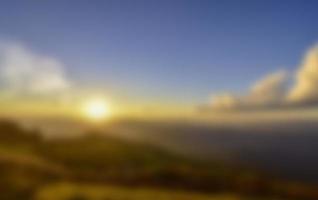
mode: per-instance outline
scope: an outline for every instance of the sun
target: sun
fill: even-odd
[[[97,121],[105,119],[110,117],[110,107],[108,102],[102,99],[91,99],[84,103],[83,107],[83,111],[84,115],[90,119]]]

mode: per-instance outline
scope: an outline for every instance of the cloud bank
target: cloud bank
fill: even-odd
[[[295,83],[293,87],[290,91],[287,98],[289,102],[296,104],[318,104],[318,46],[317,44],[314,48],[310,49],[308,53],[306,55],[302,65],[298,71],[296,75],[296,79]]]
[[[66,78],[64,70],[65,70],[65,66],[56,59],[51,57],[45,56],[35,53],[29,49],[19,44],[9,43],[11,44],[1,44],[0,49],[0,75],[1,91],[4,93],[8,93],[14,96],[20,95],[29,96],[40,96],[55,95],[65,91],[70,88],[70,81]]]
[[[281,70],[266,76],[260,80],[254,83],[244,95],[235,95],[231,93],[225,93],[216,95],[212,97],[212,102],[207,107],[211,110],[226,110],[230,111],[237,110],[247,110],[270,109],[290,108],[312,106],[318,105],[318,45],[309,50],[306,54],[302,63],[294,76],[290,76],[291,73]],[[289,87],[289,81],[294,83]]]

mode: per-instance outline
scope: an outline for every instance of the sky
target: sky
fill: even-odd
[[[0,82],[3,96],[14,96],[17,101],[23,98],[39,104],[45,99],[51,99],[62,90],[72,90],[73,96],[84,96],[90,93],[106,96],[120,106],[124,104],[134,106],[146,105],[164,107],[196,108],[201,106],[205,108],[224,107],[249,109],[273,107],[291,107],[316,103],[316,96],[299,103],[285,103],[285,96],[299,96],[290,93],[312,93],[313,89],[304,92],[294,88],[302,86],[293,86],[296,81],[286,77],[293,76],[300,77],[299,69],[305,68],[302,63],[307,54],[315,54],[314,47],[318,41],[317,10],[318,2],[313,0],[301,1],[260,1],[250,0],[198,1],[176,0],[170,1],[136,0],[104,1],[100,0],[88,1],[38,1],[34,0],[24,1],[1,1],[0,14],[0,36],[2,56],[6,63],[0,65],[5,75]],[[315,77],[310,83],[302,82],[303,87],[313,87],[317,82]],[[270,94],[270,100],[260,99],[263,93]],[[285,85],[293,88],[282,92]],[[260,89],[252,89],[258,83]],[[2,107],[7,107],[3,100]],[[64,100],[70,98],[62,95]],[[19,67],[25,65],[24,70]]]

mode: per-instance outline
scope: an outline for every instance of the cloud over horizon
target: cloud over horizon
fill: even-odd
[[[289,102],[296,104],[317,104],[318,106],[318,43],[316,46],[309,50],[305,56],[305,57],[301,66],[296,74],[296,80],[287,97]]]
[[[291,73],[283,70],[278,71],[268,75],[251,85],[246,94],[242,95],[237,95],[227,92],[222,94],[218,94],[212,97],[211,103],[204,107],[209,110],[216,111],[226,111],[249,110],[272,109],[292,108],[318,105],[318,45],[316,45],[307,52],[302,63],[294,76],[290,76]],[[289,88],[288,81],[292,81],[293,84]]]

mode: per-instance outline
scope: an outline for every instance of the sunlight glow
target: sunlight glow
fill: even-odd
[[[94,100],[90,100],[85,103],[83,108],[84,112],[84,115],[93,120],[101,120],[110,117],[110,108],[108,102],[102,99],[92,99]]]

